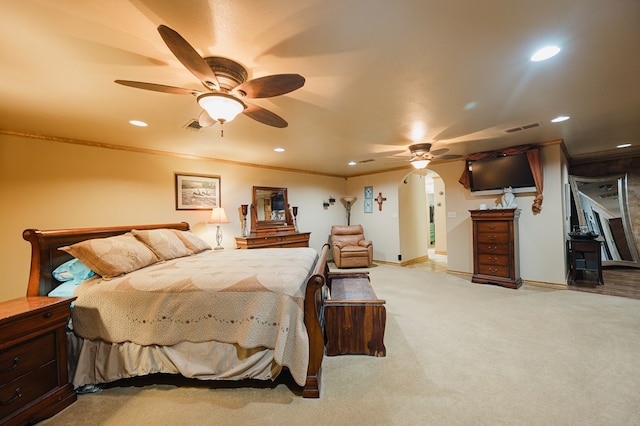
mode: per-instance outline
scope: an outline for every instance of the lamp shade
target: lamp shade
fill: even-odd
[[[429,164],[429,160],[425,159],[416,159],[411,161],[411,165],[415,168],[417,169],[421,169],[425,168]]]
[[[354,196],[345,196],[341,198],[342,201],[349,204],[353,204],[356,200],[357,198]]]
[[[231,121],[240,113],[244,110],[245,106],[243,102],[234,96],[219,92],[214,92],[210,93],[206,93],[198,96],[197,101],[202,108],[207,111],[208,115],[213,119],[223,123]]]
[[[216,224],[229,223],[224,210],[221,206],[217,208],[213,208],[211,216],[208,222],[209,223]]]

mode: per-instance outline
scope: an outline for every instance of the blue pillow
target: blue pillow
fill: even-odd
[[[57,267],[52,273],[53,277],[60,282],[72,281],[76,285],[96,274],[94,272],[76,258],[68,261]]]
[[[77,287],[76,283],[72,281],[67,281],[58,286],[48,293],[48,296],[53,297],[64,297],[66,298],[74,296],[74,292]]]

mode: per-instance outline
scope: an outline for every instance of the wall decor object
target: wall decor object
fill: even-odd
[[[367,199],[373,199],[373,186],[365,186],[364,189],[364,198]]]
[[[365,199],[364,202],[364,213],[372,213],[373,211],[373,199]]]
[[[176,210],[210,210],[221,206],[220,196],[221,192],[220,187],[221,182],[220,176],[202,175],[179,173],[175,173]]]
[[[383,202],[387,200],[384,196],[383,198],[381,191],[378,196],[375,200],[378,204],[379,208],[379,211],[382,211],[382,206]]]

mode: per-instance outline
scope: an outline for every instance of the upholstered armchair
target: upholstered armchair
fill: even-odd
[[[368,267],[372,264],[373,258],[373,251],[372,242],[364,238],[364,232],[361,225],[354,225],[344,226],[334,225],[331,229],[331,248],[335,265],[339,268]]]

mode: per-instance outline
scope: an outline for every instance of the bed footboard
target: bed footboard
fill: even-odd
[[[306,289],[304,305],[304,318],[309,340],[309,363],[307,373],[306,382],[303,391],[303,398],[319,398],[320,394],[322,362],[325,348],[324,344],[323,321],[323,307],[326,296],[326,280],[329,270],[327,263],[327,259],[330,245],[326,244],[322,248],[321,253],[313,274],[308,280]]]

